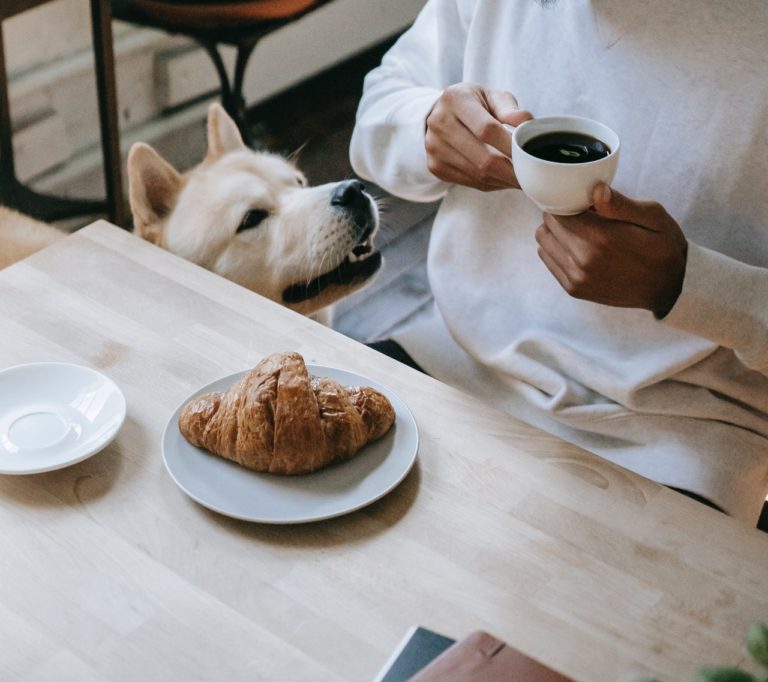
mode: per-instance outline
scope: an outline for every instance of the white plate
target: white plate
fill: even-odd
[[[349,371],[307,364],[308,371],[313,375],[328,377],[343,385],[368,385],[386,395],[395,410],[396,418],[393,427],[380,439],[369,444],[351,459],[310,474],[297,476],[283,476],[255,472],[190,444],[178,430],[178,419],[183,406],[195,396],[214,391],[225,391],[246,372],[239,372],[220,379],[200,389],[184,401],[170,419],[163,434],[162,449],[165,465],[174,481],[190,497],[209,509],[237,519],[274,524],[298,523],[322,520],[354,511],[379,499],[396,487],[405,477],[415,461],[418,445],[418,434],[414,418],[404,402],[388,389],[373,381]]]
[[[78,365],[51,362],[20,365],[0,371],[0,474],[29,474],[55,470],[81,461],[103,449],[113,440],[125,418],[126,404],[123,394],[113,381],[95,370]]]

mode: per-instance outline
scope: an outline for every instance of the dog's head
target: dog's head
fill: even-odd
[[[376,204],[359,181],[350,180],[308,188],[305,176],[287,159],[273,154],[247,149],[235,124],[220,105],[212,104],[208,116],[208,151],[204,161],[188,173],[180,174],[146,144],[134,144],[128,158],[129,195],[136,233],[145,239],[301,313],[309,314],[333,303],[367,283],[381,267],[381,254],[372,248],[379,221]]]

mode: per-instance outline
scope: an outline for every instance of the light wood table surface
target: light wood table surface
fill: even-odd
[[[127,419],[113,444],[80,464],[45,474],[0,477],[0,679],[30,681],[371,680],[411,625],[420,624],[457,639],[482,628],[578,680],[631,680],[649,674],[680,681],[702,664],[751,666],[742,639],[750,622],[768,619],[768,536],[524,424],[319,325],[101,222],[86,228],[50,248],[0,272],[0,367],[39,361],[68,361],[99,369],[121,386],[128,403]],[[205,383],[256,364],[265,354],[285,350],[300,351],[308,363],[344,367],[388,386],[408,404],[419,426],[420,442],[417,464],[399,488],[369,507],[336,519],[294,526],[259,525],[222,517],[196,504],[176,486],[164,468],[159,440],[167,421],[180,402]]]

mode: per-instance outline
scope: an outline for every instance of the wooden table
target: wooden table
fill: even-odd
[[[95,367],[120,384],[128,403],[128,418],[113,445],[82,463],[48,474],[0,477],[0,677],[4,680],[230,680],[370,680],[412,623],[459,638],[480,627],[579,680],[631,680],[651,672],[669,680],[687,678],[700,664],[749,665],[742,641],[749,622],[768,619],[768,536],[519,422],[375,352],[102,222],[88,227],[47,250],[0,272],[1,366],[38,361],[68,361]],[[421,437],[417,466],[394,492],[361,511],[327,521],[295,526],[268,526],[237,521],[209,512],[181,493],[164,469],[160,449],[161,432],[176,406],[200,385],[255,364],[266,353],[296,349],[311,363],[345,367],[389,386],[411,406]]]

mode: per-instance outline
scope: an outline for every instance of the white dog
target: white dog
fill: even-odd
[[[249,150],[244,144],[236,126],[220,105],[212,104],[208,116],[208,152],[203,162],[186,174],[179,174],[148,145],[134,144],[128,156],[129,195],[136,234],[168,250],[301,313],[323,318],[317,312],[366,284],[381,267],[382,256],[372,248],[379,221],[377,205],[357,179],[308,188],[304,175],[290,162],[281,156]]]
[[[273,154],[253,151],[246,147],[235,124],[219,104],[211,104],[208,115],[208,151],[203,161],[188,173],[178,173],[149,146],[141,143],[132,146],[128,159],[129,196],[136,235],[273,300],[328,323],[328,306],[368,283],[381,267],[382,257],[372,246],[379,223],[377,206],[360,181],[350,180],[308,188],[304,175],[287,159]],[[0,207],[0,268],[24,257],[64,236],[60,230]]]

